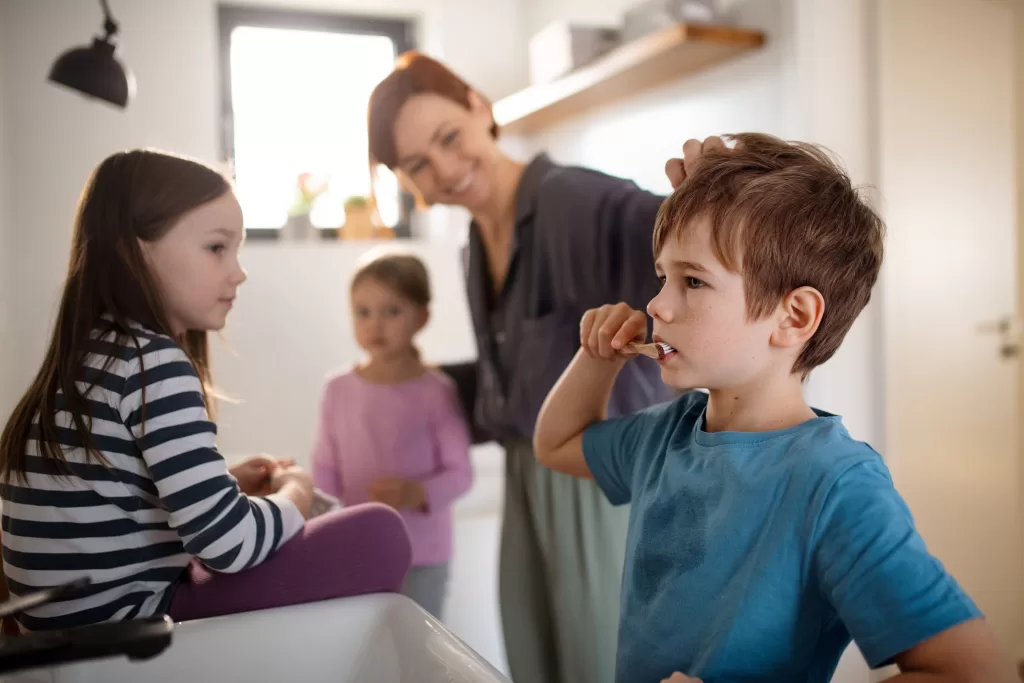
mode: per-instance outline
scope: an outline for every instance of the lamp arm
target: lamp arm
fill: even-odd
[[[99,0],[104,14],[104,29],[106,33],[105,40],[108,40],[118,32],[118,25],[111,14],[107,0]]]

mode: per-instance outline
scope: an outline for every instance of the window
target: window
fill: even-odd
[[[309,221],[326,236],[333,236],[344,221],[344,204],[349,198],[369,196],[371,187],[367,156],[366,110],[371,89],[392,70],[396,56],[411,48],[409,23],[398,20],[233,7],[219,7],[224,155],[233,168],[237,192],[249,234],[276,236],[303,198],[300,181],[313,198]],[[384,222],[403,235],[402,214],[412,199],[402,194],[395,177],[385,171],[377,176],[378,209]]]

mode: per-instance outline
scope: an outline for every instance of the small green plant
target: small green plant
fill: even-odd
[[[289,216],[306,216],[310,214],[313,205],[319,196],[326,192],[329,183],[325,180],[317,181],[311,173],[300,173],[296,182],[296,195],[289,210]]]

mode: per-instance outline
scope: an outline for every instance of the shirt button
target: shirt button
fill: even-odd
[[[496,335],[496,340],[498,344],[502,344],[505,342],[505,338],[506,338],[505,334],[503,331],[499,331]]]

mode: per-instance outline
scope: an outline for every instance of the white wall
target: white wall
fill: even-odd
[[[174,3],[140,0],[114,6],[120,23],[122,51],[138,79],[138,97],[124,113],[84,100],[44,81],[51,61],[68,46],[85,43],[99,28],[99,13],[95,3],[72,0],[6,1],[8,34],[0,47],[5,63],[21,62],[18,69],[8,69],[8,129],[19,131],[10,141],[9,162],[19,171],[10,178],[12,224],[32,227],[14,233],[11,248],[19,256],[14,272],[22,290],[14,307],[19,322],[15,384],[23,384],[40,356],[39,344],[48,331],[54,301],[66,261],[67,241],[78,195],[90,170],[106,155],[119,148],[151,145],[216,161],[219,148],[215,0],[180,0]],[[488,2],[486,8],[469,0],[411,0],[384,2],[355,1],[354,10],[376,9],[420,17],[424,44],[442,55],[486,92],[497,97],[515,88],[523,73],[517,4],[511,0]],[[301,6],[346,10],[346,3],[309,1]]]
[[[12,200],[0,203],[0,285],[19,284],[10,312],[18,324],[2,324],[2,343],[13,395],[22,392],[40,362],[66,264],[75,205],[89,172],[109,153],[126,147],[152,146],[219,161],[216,0],[136,0],[111,3],[121,29],[122,54],[138,80],[138,95],[125,112],[85,100],[44,80],[51,63],[64,49],[88,42],[101,28],[99,4],[80,0],[0,0],[0,63],[7,80],[0,85],[0,131],[18,132],[0,139],[0,156],[15,173],[0,175],[0,191]],[[324,373],[358,357],[348,334],[345,286],[358,247],[344,244],[249,244],[243,258],[250,273],[222,344],[215,343],[215,374],[220,388],[243,402],[222,405],[220,448],[230,457],[258,451],[290,454],[305,462],[311,441],[317,396]],[[486,94],[497,98],[521,86],[525,71],[518,0],[259,0],[247,4],[287,5],[320,10],[373,12],[416,18],[420,46],[447,61]],[[449,623],[464,640],[500,668],[506,667],[497,616],[495,576],[502,468],[501,452],[487,447],[476,451],[477,485],[459,506]],[[433,323],[423,336],[422,347],[429,360],[472,358],[474,351],[455,247],[451,241],[419,246],[431,268],[437,292]]]
[[[792,115],[792,54],[794,50],[794,29],[790,0],[755,0],[739,17],[743,25],[764,29],[768,35],[768,44],[765,49],[726,65],[645,93],[637,97],[573,120],[532,137],[530,141],[536,149],[546,149],[559,161],[580,164],[632,179],[651,191],[668,193],[671,189],[663,171],[665,159],[679,155],[685,139],[729,132],[759,130],[789,137],[794,134],[796,121]],[[621,9],[631,4],[628,0],[605,0],[588,4],[589,16],[603,15],[617,17]],[[576,3],[569,1],[566,15],[555,14],[551,2],[532,0],[526,6],[535,9],[542,7],[545,16],[573,18]]]
[[[839,3],[821,3],[814,0],[796,0],[795,95],[798,137],[827,146],[843,162],[855,184],[865,187],[865,194],[876,207],[881,203],[872,188],[878,181],[877,116],[877,25],[875,19],[875,0],[855,0]],[[833,359],[814,372],[808,382],[806,394],[810,403],[840,414],[853,437],[869,442],[886,457],[884,361],[881,295],[884,283],[880,281],[867,308],[855,323]],[[898,673],[895,666],[871,673],[856,647],[848,649],[834,680],[845,683],[882,680]]]
[[[879,4],[880,177],[889,228],[886,271],[890,284],[884,294],[890,462],[894,480],[909,504],[925,543],[980,606],[990,626],[1011,655],[1020,656],[1024,638],[1024,560],[1018,431],[1021,419],[1015,364],[1000,355],[1000,344],[1016,340],[985,331],[1018,309],[1015,137],[1021,132],[1015,105],[1014,16],[1021,4],[980,0],[895,0]],[[931,142],[977,136],[979,140],[948,169],[945,150]],[[962,396],[985,398],[963,402]]]
[[[878,181],[877,163],[876,80],[876,26],[872,0],[857,0],[839,3],[821,3],[814,0],[798,0],[796,11],[797,40],[796,47],[796,109],[798,137],[826,146],[836,155],[873,205],[880,206],[879,198],[872,188]],[[843,416],[845,424],[855,438],[865,440],[884,453],[885,440],[884,373],[880,295],[882,288],[878,285],[871,303],[856,322],[833,359],[813,373],[808,383],[807,392],[809,401]]]
[[[295,6],[321,11],[360,12],[380,16],[392,15],[418,18],[419,34],[417,39],[420,48],[441,59],[451,66],[472,85],[491,97],[499,98],[521,87],[526,79],[525,45],[522,34],[525,19],[519,2],[513,0],[337,0],[242,0],[224,4],[280,7]]]
[[[215,342],[215,372],[219,387],[242,403],[220,402],[218,422],[222,428],[221,447],[226,453],[250,453],[262,450],[281,455],[290,455],[305,463],[312,444],[319,394],[325,374],[335,367],[360,359],[360,352],[352,337],[348,297],[348,279],[358,258],[371,244],[342,243],[276,244],[252,242],[245,247],[244,263],[250,276],[242,288],[221,342]],[[474,358],[475,352],[457,249],[453,243],[407,244],[430,265],[435,298],[431,321],[418,340],[428,363]]]
[[[10,99],[5,92],[6,71],[12,68],[13,60],[0,59],[0,416],[7,415],[13,406],[16,392],[10,378],[15,362],[15,357],[11,350],[14,342],[10,307],[11,295],[15,282],[12,270],[14,259],[10,246],[11,235],[13,228],[10,217],[9,174],[9,138],[7,110]],[[8,11],[7,0],[1,0],[0,5],[0,46],[7,41],[5,26],[9,26],[6,16]]]

